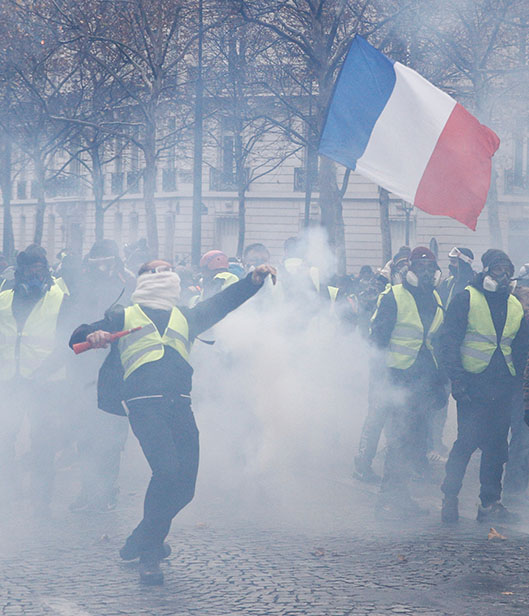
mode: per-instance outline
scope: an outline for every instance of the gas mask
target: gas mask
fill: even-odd
[[[101,275],[109,277],[113,274],[115,268],[116,262],[116,256],[109,256],[107,257],[98,257],[88,258],[88,264],[91,269]]]
[[[45,294],[51,286],[51,278],[48,267],[43,263],[36,263],[23,267],[16,275],[16,288],[18,292],[29,297],[39,297]]]
[[[493,293],[499,292],[507,294],[513,291],[516,285],[516,281],[511,280],[513,273],[513,267],[508,263],[499,263],[491,267],[487,267],[484,271],[485,275],[483,279],[483,290]]]
[[[411,286],[424,289],[425,290],[432,290],[439,285],[441,278],[441,272],[435,261],[418,261],[412,264],[406,275],[406,280]]]
[[[508,294],[515,288],[516,282],[511,280],[514,273],[514,269],[511,263],[506,261],[501,261],[484,269],[483,287],[485,291],[494,293],[496,292]]]

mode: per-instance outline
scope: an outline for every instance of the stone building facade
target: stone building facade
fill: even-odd
[[[276,263],[281,259],[284,240],[302,231],[304,216],[303,167],[301,159],[292,157],[274,171],[252,183],[247,194],[246,244],[260,241],[268,246]],[[507,142],[500,150],[498,176],[498,199],[503,248],[509,252],[518,266],[529,261],[529,179],[527,154],[528,149],[525,141],[525,147],[520,149]],[[361,265],[369,264],[377,268],[383,262],[379,218],[378,187],[358,175],[352,173],[343,203],[348,272],[357,272]],[[190,171],[166,166],[162,162],[158,170],[158,191],[156,197],[161,257],[189,261],[191,250],[192,176]],[[43,243],[51,257],[64,247],[85,254],[94,240],[94,208],[89,191],[78,184],[59,188],[56,195],[47,198]],[[237,193],[229,182],[219,182],[219,167],[205,165],[203,192],[202,251],[218,247],[233,256],[237,243]],[[481,215],[476,232],[471,231],[456,221],[445,217],[434,217],[414,208],[409,214],[410,245],[428,245],[432,237],[438,241],[441,264],[446,265],[448,252],[453,245],[469,246],[478,256],[490,245],[487,209]],[[121,247],[145,236],[144,213],[141,195],[138,186],[107,211],[105,219],[105,237],[114,238]],[[33,240],[35,201],[31,195],[31,171],[26,169],[24,173],[19,173],[14,180],[12,210],[16,248],[21,249]],[[393,253],[406,241],[406,212],[400,199],[391,199],[390,211]],[[112,199],[132,172],[121,167],[121,176],[110,170],[105,177],[105,196]],[[315,191],[311,207],[311,221],[316,225],[319,217],[318,195]]]

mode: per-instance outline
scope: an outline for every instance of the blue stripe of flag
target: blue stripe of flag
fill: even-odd
[[[320,141],[319,152],[354,170],[358,159],[364,153],[374,127],[394,89],[396,77],[392,61],[357,34],[353,40],[337,80]]]

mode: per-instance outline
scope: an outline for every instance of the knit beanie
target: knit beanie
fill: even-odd
[[[503,251],[499,249],[494,249],[490,248],[484,253],[481,258],[482,264],[484,269],[490,268],[498,263],[503,262],[507,262],[511,267],[514,273],[514,266],[508,255]]]
[[[411,265],[415,262],[425,260],[429,261],[438,262],[433,252],[427,247],[419,246],[414,249],[411,253],[409,258]]]

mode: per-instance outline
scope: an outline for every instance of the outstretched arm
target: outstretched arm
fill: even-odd
[[[271,265],[260,265],[243,279],[210,298],[198,304],[194,308],[181,310],[189,322],[189,332],[191,340],[217,323],[251,297],[261,288],[266,277],[270,275],[275,285],[277,272]]]

